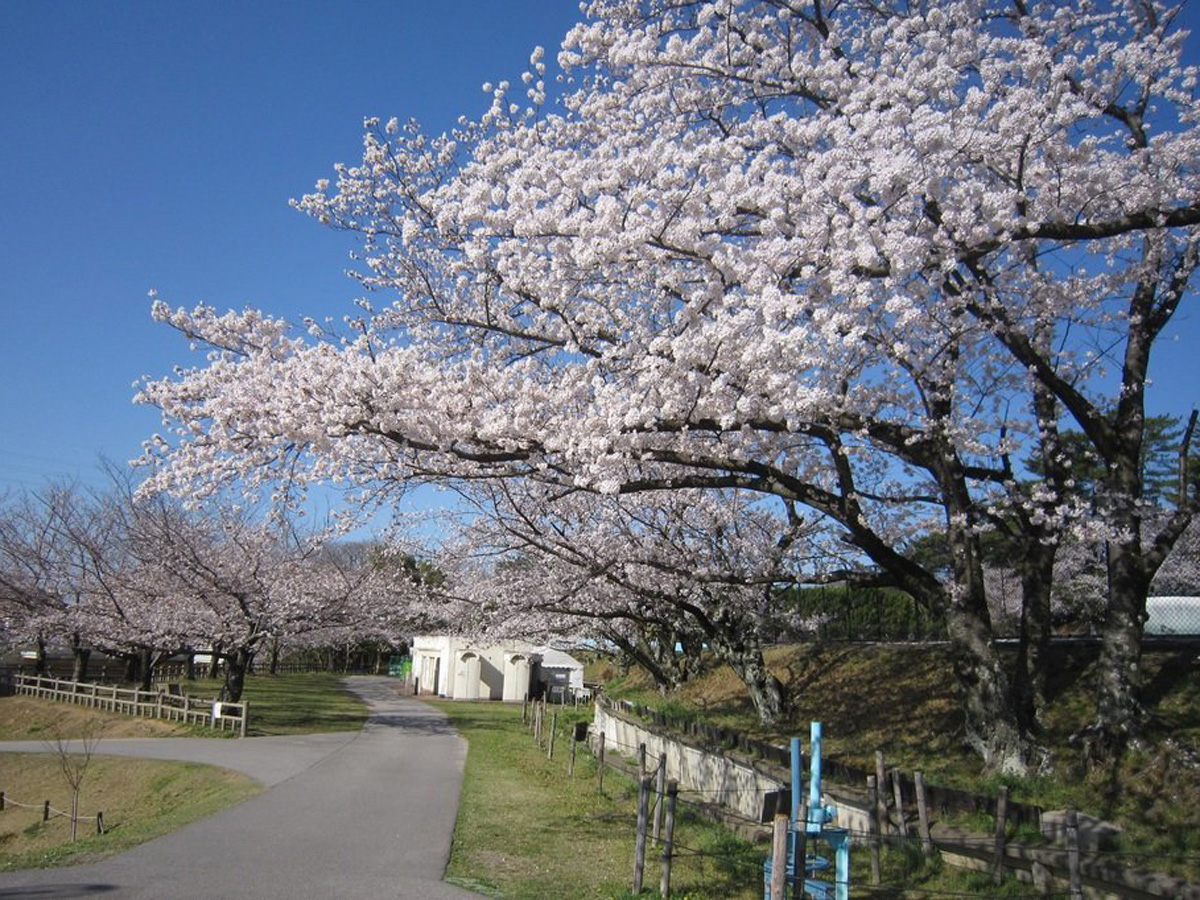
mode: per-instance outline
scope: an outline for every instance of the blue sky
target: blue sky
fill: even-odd
[[[47,478],[70,476],[95,481],[98,454],[124,463],[160,425],[154,410],[132,406],[132,382],[142,374],[166,375],[174,364],[190,362],[185,341],[149,318],[150,288],[176,306],[207,302],[222,308],[260,307],[284,315],[349,313],[356,286],[344,276],[350,242],[288,207],[288,199],[305,193],[339,161],[358,161],[364,116],[416,118],[432,131],[449,128],[460,113],[480,114],[491,98],[480,89],[484,81],[517,80],[536,44],[553,51],[579,12],[575,2],[524,0],[289,2],[62,2],[58,0],[0,0],[0,171],[6,173],[0,231],[0,489],[42,486]]]
[[[224,309],[253,305],[279,314],[341,315],[357,292],[343,273],[351,243],[287,206],[340,161],[358,160],[363,116],[416,118],[434,132],[449,127],[459,114],[478,115],[488,103],[482,83],[519,79],[534,45],[553,51],[579,11],[570,0],[345,0],[341,2],[63,2],[59,0],[0,0],[0,170],[6,173],[0,223],[0,489],[42,486],[50,478],[75,477],[98,483],[97,458],[128,461],[159,425],[155,411],[132,406],[132,382],[142,374],[161,375],[190,358],[183,339],[149,319],[149,289],[176,305],[209,302]],[[1200,399],[1193,356],[1200,350],[1198,313],[1186,309],[1160,352],[1156,411],[1185,412]]]

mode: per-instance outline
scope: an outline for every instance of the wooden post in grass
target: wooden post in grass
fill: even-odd
[[[528,712],[527,708],[528,706],[528,699],[523,697],[522,702],[522,718],[521,716],[522,725],[524,726],[528,724],[527,716]]]
[[[653,830],[653,840],[657,846],[660,842],[661,831],[663,819],[666,779],[666,755],[664,746],[663,751],[660,755],[656,773],[655,784],[656,800]]]
[[[5,792],[0,790],[0,811],[3,811],[5,808]]]
[[[575,736],[574,730],[572,730],[572,735],[567,775],[572,778],[576,757],[576,750],[578,742]]]
[[[882,750],[875,750],[876,781],[877,789],[875,800],[875,807],[878,824],[878,833],[881,837],[889,833],[887,806],[887,783],[884,754]]]
[[[240,737],[245,738],[247,733],[247,729],[249,716],[249,702],[243,699],[242,704],[242,716],[240,724]]]
[[[772,870],[769,891],[770,900],[786,900],[786,891],[788,870],[787,861],[787,847],[788,815],[782,812],[775,815],[773,826],[772,847]]]
[[[914,776],[915,789],[917,797],[919,830],[924,856],[932,856],[933,849],[927,805],[927,800],[922,771],[915,771]]]
[[[661,900],[669,900],[671,871],[673,852],[673,835],[675,820],[675,809],[678,791],[678,784],[674,779],[667,783],[666,814],[661,857],[662,861],[662,873],[660,885],[660,894]]]
[[[907,838],[908,834],[908,830],[904,810],[902,793],[901,774],[898,769],[892,771],[892,777],[895,803],[897,815],[897,822],[898,832],[901,837]]]
[[[551,728],[548,739],[548,745],[547,756],[548,760],[553,760],[554,747],[557,729],[557,721],[558,713],[554,712],[552,716]]]
[[[868,816],[870,825],[869,832],[871,879],[872,886],[878,886],[881,882],[881,873],[880,850],[881,837],[878,816]],[[867,797],[869,808],[877,809],[878,793],[877,776],[867,776]]]
[[[598,759],[597,772],[597,787],[598,793],[603,794],[603,785],[605,764],[606,744],[605,734],[602,729],[598,734],[598,751],[597,755]]]
[[[1081,878],[1080,871],[1080,856],[1078,842],[1078,824],[1076,811],[1072,809],[1067,811],[1066,820],[1066,837],[1068,861],[1068,883],[1070,900],[1082,900]]]
[[[43,808],[43,822],[47,822],[50,817],[50,813],[51,805],[50,800],[45,800]]]
[[[638,775],[639,781],[644,780],[646,776],[646,746],[644,742],[638,744],[637,753]]]
[[[96,816],[96,827],[98,835],[103,835],[105,832],[103,821],[103,814],[101,810]]]
[[[992,871],[993,884],[998,886],[1003,882],[1004,861],[1006,842],[1008,789],[1006,786],[1001,786],[997,797],[995,842]]]
[[[646,848],[649,796],[652,781],[647,777],[640,779],[637,812],[637,828],[635,846],[635,856],[632,892],[636,897],[642,889]]]

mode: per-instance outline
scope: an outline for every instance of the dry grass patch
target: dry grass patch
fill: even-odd
[[[20,754],[0,753],[0,787],[9,799],[36,806],[26,810],[9,804],[0,814],[0,870],[38,867],[89,862],[123,851],[210,814],[257,793],[259,786],[247,777],[214,767],[191,763],[135,760],[97,755],[91,761],[80,789],[80,816],[92,816],[102,810],[107,834],[97,835],[92,820],[79,823],[80,841],[70,844],[70,818],[57,816],[43,823],[41,804],[48,799],[56,810],[70,809],[70,790],[63,777],[56,754]]]
[[[52,740],[59,735],[65,738],[75,738],[83,734],[89,723],[96,723],[105,738],[117,738],[165,737],[196,734],[194,730],[182,724],[153,719],[137,718],[54,701],[23,696],[0,698],[0,740]]]

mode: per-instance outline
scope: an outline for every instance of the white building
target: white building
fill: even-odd
[[[544,693],[552,700],[565,700],[574,693],[583,690],[583,665],[564,651],[516,643],[487,645],[452,636],[417,636],[412,643],[412,678],[418,692],[454,699],[482,699],[517,701]]]

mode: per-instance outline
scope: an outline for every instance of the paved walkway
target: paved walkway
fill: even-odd
[[[395,680],[360,677],[347,680],[351,689],[370,703],[372,715],[362,732],[233,740],[181,739],[105,740],[99,753],[206,762],[243,772],[270,787],[257,797],[98,864],[0,874],[0,899],[15,900],[92,897],[149,900],[271,900],[275,898],[364,898],[478,898],[476,894],[442,883],[457,808],[466,746],[438,711],[397,693]],[[41,742],[0,742],[0,751],[46,750]]]

